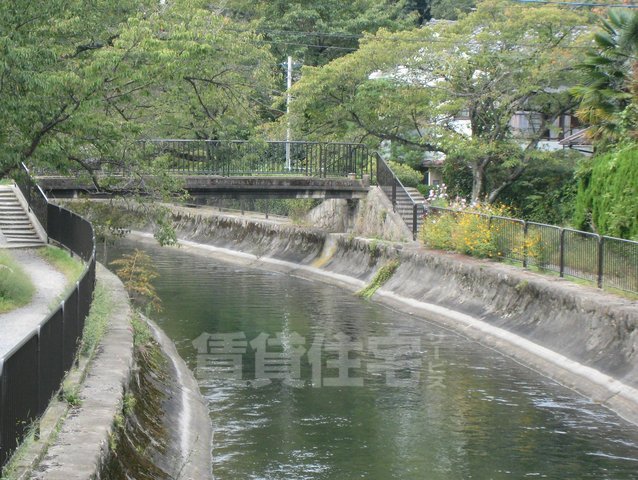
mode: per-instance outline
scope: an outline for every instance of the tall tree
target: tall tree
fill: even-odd
[[[575,44],[582,35],[584,18],[582,14],[552,6],[521,8],[503,0],[487,0],[479,4],[477,11],[454,23],[438,23],[409,31],[395,33],[384,30],[366,37],[358,51],[320,68],[305,68],[300,82],[295,87],[291,120],[300,135],[320,138],[379,141],[389,140],[423,152],[441,152],[467,163],[473,175],[472,199],[495,200],[503,189],[520,178],[536,152],[536,146],[556,118],[574,108],[574,102],[564,87],[575,83],[573,67],[577,61]],[[511,117],[518,111],[535,112],[537,121],[523,138],[510,125]]]
[[[357,48],[360,35],[364,32],[376,32],[380,27],[396,30],[414,25],[417,17],[406,4],[410,0],[355,0],[348,2],[337,0],[323,0],[319,2],[306,0],[269,0],[265,1],[229,0],[226,4],[226,9],[231,17],[250,23],[264,37],[264,41],[271,45],[274,53],[281,61],[290,54],[305,65],[322,65]]]
[[[638,12],[633,11],[611,9],[607,20],[602,20],[602,30],[594,35],[595,47],[588,51],[585,60],[580,66],[585,74],[584,83],[572,89],[573,94],[580,101],[579,116],[590,128],[591,135],[596,139],[613,144],[627,136],[635,142],[638,128]]]
[[[0,140],[4,144],[0,156],[0,170],[4,175],[22,160],[56,167],[72,165],[88,167],[97,163],[125,164],[134,171],[143,172],[144,164],[136,162],[139,138],[165,135],[193,138],[219,138],[247,136],[260,120],[259,109],[268,108],[272,85],[272,56],[251,32],[239,33],[229,20],[202,0],[176,0],[169,2],[100,0],[88,8],[81,0],[52,0],[41,5],[37,2],[13,2],[0,10],[0,90],[3,100],[0,104]]]

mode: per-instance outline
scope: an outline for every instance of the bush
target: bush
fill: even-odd
[[[504,256],[505,248],[509,248],[506,239],[501,236],[501,222],[490,222],[489,216],[506,216],[509,212],[505,206],[485,205],[481,204],[465,207],[460,203],[454,205],[455,210],[434,211],[426,217],[419,235],[420,239],[427,247],[457,252],[483,258],[492,258]]]
[[[580,182],[575,204],[574,222],[577,228],[586,230],[595,231],[600,234],[629,239],[638,239],[638,202],[636,202],[636,192],[638,192],[638,147],[634,147],[594,158],[589,167],[580,172]]]
[[[411,187],[416,188],[418,185],[423,183],[424,177],[422,173],[405,164],[393,161],[389,161],[388,164],[401,183],[406,187]]]

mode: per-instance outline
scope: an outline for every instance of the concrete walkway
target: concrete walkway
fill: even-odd
[[[11,250],[11,254],[16,261],[30,277],[36,289],[31,303],[23,307],[4,314],[0,314],[0,359],[5,356],[40,324],[46,319],[56,302],[64,292],[67,282],[66,277],[46,262],[32,249]]]

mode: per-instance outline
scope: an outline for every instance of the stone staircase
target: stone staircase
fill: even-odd
[[[45,242],[38,232],[22,203],[20,201],[15,190],[10,186],[0,186],[0,248],[27,248],[40,246],[45,244]]]
[[[402,193],[404,192],[397,192],[397,199],[396,210],[397,212],[408,226],[412,226],[413,212],[413,201]],[[412,199],[421,205],[425,203],[425,197],[415,188],[409,187],[405,187],[405,189]],[[423,209],[419,207],[418,212],[417,221],[418,229],[421,226]]]

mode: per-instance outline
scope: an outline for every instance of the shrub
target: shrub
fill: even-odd
[[[506,206],[481,204],[466,206],[464,202],[457,202],[452,205],[454,210],[434,211],[425,218],[420,234],[420,239],[427,247],[457,252],[483,258],[493,258],[503,256],[511,246],[508,238],[503,236],[501,222],[490,221],[490,216],[502,217],[508,214]]]
[[[401,183],[406,187],[412,187],[416,188],[420,184],[422,184],[424,178],[422,173],[405,164],[393,161],[389,161],[388,164]]]
[[[580,173],[580,183],[576,200],[574,221],[576,228],[595,231],[600,234],[630,239],[638,239],[638,202],[636,202],[636,193],[638,189],[638,148],[634,147],[595,158],[590,166]]]

